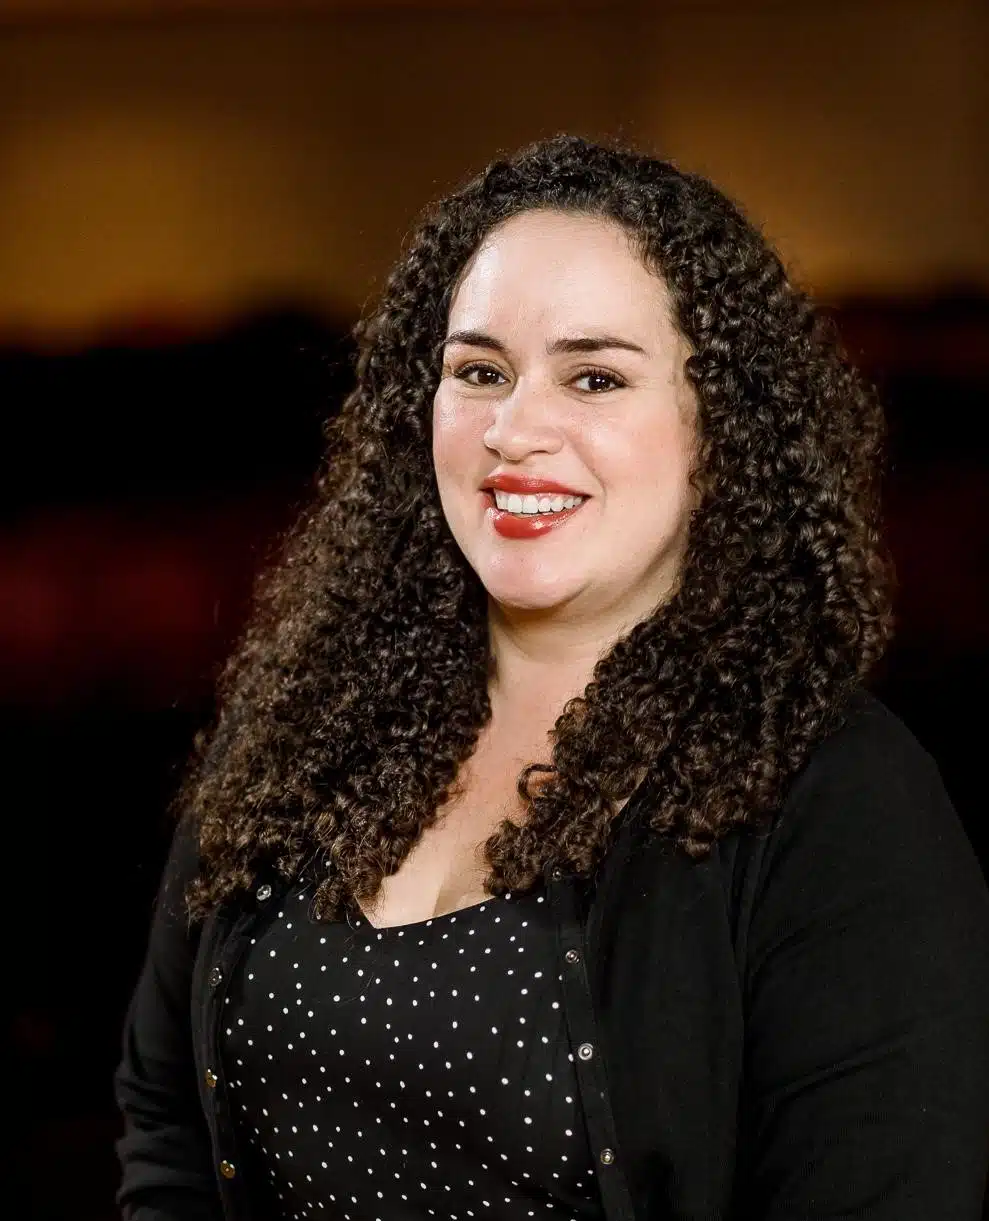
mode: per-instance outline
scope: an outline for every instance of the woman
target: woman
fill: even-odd
[[[256,614],[222,681],[220,715],[193,768],[128,1024],[116,1087],[124,1115],[122,1208],[128,1218],[636,1218],[847,1218],[974,1221],[980,1215],[989,1132],[989,898],[973,852],[929,757],[862,685],[889,638],[887,564],[878,533],[879,410],[822,320],[754,228],[706,181],[637,154],[558,137],[496,164],[429,213],[388,282],[380,307],[361,327],[357,386],[333,424],[319,493],[260,592]]]

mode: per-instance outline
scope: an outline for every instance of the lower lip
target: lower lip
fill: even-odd
[[[493,528],[501,537],[519,540],[537,538],[559,527],[571,519],[583,506],[586,501],[582,501],[579,505],[557,512],[534,514],[522,516],[498,509],[491,492],[484,492],[488,505],[488,510]]]

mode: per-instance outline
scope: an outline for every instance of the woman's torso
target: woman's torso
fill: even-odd
[[[541,890],[491,899],[442,916],[378,930],[364,919],[316,923],[309,918],[309,889],[287,895],[276,917],[249,948],[227,994],[221,1043],[235,1120],[250,1158],[256,1194],[266,1217],[394,1221],[435,1216],[512,1221],[527,1217],[595,1221],[602,1216],[564,1013],[553,922]]]

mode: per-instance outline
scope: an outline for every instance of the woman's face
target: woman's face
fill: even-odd
[[[475,254],[451,299],[441,381],[433,402],[433,457],[442,507],[454,537],[493,600],[517,611],[563,611],[580,617],[617,616],[630,624],[648,616],[670,591],[682,555],[694,494],[688,480],[694,448],[694,406],[682,376],[687,347],[672,324],[665,286],[636,256],[623,229],[608,220],[546,210],[522,213],[492,231]],[[505,485],[497,494],[485,485],[491,478]],[[581,497],[575,508],[564,493]]]

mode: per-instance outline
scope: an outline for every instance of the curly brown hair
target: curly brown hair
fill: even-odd
[[[878,531],[882,415],[874,394],[843,357],[832,325],[789,280],[778,256],[736,206],[705,179],[639,153],[561,135],[499,161],[428,211],[387,282],[381,301],[358,329],[357,386],[327,427],[327,455],[312,504],[288,536],[279,562],[260,578],[253,617],[220,679],[217,722],[199,743],[178,803],[198,824],[202,872],[189,893],[194,916],[244,893],[264,870],[295,878],[314,864],[316,918],[337,919],[374,895],[437,816],[490,715],[486,593],[455,542],[441,509],[431,458],[431,413],[453,285],[487,232],[526,209],[554,209],[612,219],[628,231],[645,264],[666,282],[676,324],[689,346],[684,372],[696,396],[700,437],[695,481],[699,492],[677,589],[601,657],[582,696],[569,700],[554,727],[552,757],[523,768],[517,785],[528,814],[520,823],[506,820],[485,844],[491,894],[534,888],[550,864],[586,878],[596,870],[611,840],[615,812],[644,775],[650,787],[649,825],[698,860],[732,827],[760,822],[775,812],[813,747],[839,724],[849,697],[882,654],[890,634],[890,566]]]

